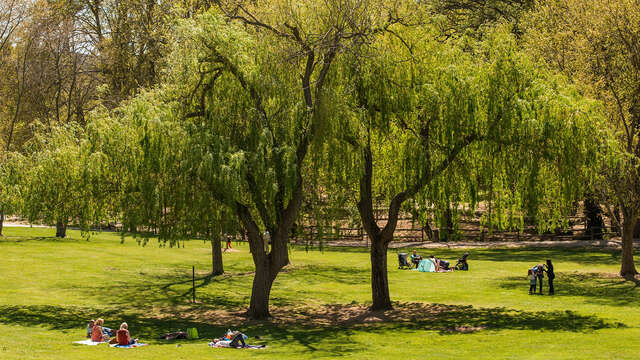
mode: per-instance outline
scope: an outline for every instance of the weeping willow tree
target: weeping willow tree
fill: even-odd
[[[454,205],[463,204],[474,207],[481,198],[518,218],[520,224],[527,206],[555,209],[536,213],[547,223],[564,215],[580,181],[575,176],[589,156],[585,153],[590,133],[589,122],[598,116],[596,105],[585,101],[560,78],[556,78],[530,61],[519,51],[508,31],[496,31],[483,42],[461,39],[442,43],[423,40],[435,37],[429,27],[391,29],[375,42],[370,42],[364,56],[345,58],[341,68],[351,86],[350,117],[335,134],[334,142],[328,142],[326,147],[348,144],[347,151],[329,151],[335,171],[326,171],[335,175],[330,181],[347,184],[357,176],[357,206],[364,229],[371,242],[372,286],[372,310],[390,309],[391,305],[387,276],[387,249],[394,236],[400,212],[404,209],[413,213],[435,212],[440,217]],[[375,219],[374,206],[376,202],[387,202],[387,221],[382,227]],[[345,169],[357,169],[351,176]]]
[[[89,229],[92,219],[99,218],[102,209],[96,201],[96,197],[91,186],[95,181],[99,166],[87,149],[87,140],[83,129],[73,124],[68,124],[40,131],[25,145],[26,155],[22,164],[20,193],[23,197],[20,213],[25,216],[31,221],[43,221],[49,224],[56,224],[56,237],[65,237],[67,227],[70,222],[76,222],[84,229]]]
[[[113,125],[115,138],[138,144],[130,155],[123,155],[113,172],[125,176],[121,183],[120,205],[126,225],[157,230],[162,237],[169,238],[190,231],[205,232],[204,224],[210,224],[212,234],[220,234],[226,226],[246,228],[255,271],[248,316],[259,319],[269,316],[269,298],[272,285],[279,271],[289,263],[288,240],[299,213],[303,195],[303,165],[312,142],[321,142],[325,125],[335,120],[333,109],[342,103],[341,90],[331,69],[334,62],[341,54],[391,22],[399,21],[390,2],[360,1],[305,1],[294,4],[285,1],[266,4],[237,1],[220,1],[208,12],[196,18],[182,21],[177,26],[167,73],[162,86],[152,92],[140,96],[108,117],[117,119],[121,126]],[[111,148],[111,154],[117,154],[116,147],[109,145],[110,134],[95,142]],[[104,121],[102,126],[109,128],[113,122]],[[264,234],[269,231],[270,245]]]
[[[25,162],[24,155],[14,152],[4,152],[0,161],[0,208],[5,209],[0,215],[0,236],[3,236],[3,228],[4,214],[18,214],[23,204],[22,189],[24,184],[23,169]]]
[[[182,123],[177,110],[180,104],[171,100],[166,89],[144,92],[113,111],[104,109],[94,114],[87,128],[88,151],[100,164],[100,175],[95,183],[95,196],[105,210],[102,220],[122,222],[123,235],[127,232],[133,233],[144,246],[153,235],[164,245],[180,247],[180,241],[189,238],[204,238],[211,242],[212,252],[212,275],[224,273],[220,241],[224,234],[238,231],[237,223],[226,206],[216,201],[212,194],[216,189],[203,182],[199,172],[202,158],[196,143],[192,141],[187,127]]]

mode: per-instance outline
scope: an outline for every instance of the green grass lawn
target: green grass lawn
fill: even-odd
[[[327,249],[323,252],[291,249],[291,264],[277,278],[271,297],[273,320],[266,322],[249,322],[241,315],[248,305],[252,277],[252,262],[246,246],[233,244],[239,251],[224,254],[226,275],[210,278],[210,244],[202,241],[187,241],[185,248],[161,247],[154,239],[143,247],[130,237],[122,243],[119,235],[111,233],[94,234],[87,242],[75,230],[64,240],[53,239],[54,229],[5,228],[6,236],[0,240],[0,359],[235,359],[242,358],[275,359],[347,358],[354,359],[614,359],[640,359],[640,289],[614,276],[619,266],[619,253],[600,250],[564,249],[472,249],[470,258],[471,272],[423,273],[396,269],[397,259],[395,252],[389,252],[389,283],[396,310],[383,313],[369,313],[363,309],[370,302],[369,257],[365,249]],[[103,316],[106,326],[115,328],[127,320],[132,335],[152,346],[130,350],[72,345],[72,340],[83,340],[87,320]],[[547,259],[553,258],[557,275],[555,296],[529,296],[526,269]],[[211,349],[207,345],[208,339],[223,334],[227,328],[239,329],[251,336],[260,335],[261,340],[249,339],[251,343],[269,345],[266,350]],[[170,342],[155,339],[160,335],[193,326],[198,328],[203,340]],[[196,265],[197,304],[191,304],[191,265]],[[436,255],[454,261],[465,250],[433,250]]]

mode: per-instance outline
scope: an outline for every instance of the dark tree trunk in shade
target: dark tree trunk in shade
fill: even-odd
[[[635,267],[633,253],[633,245],[634,231],[637,220],[634,216],[625,216],[622,224],[623,228],[622,241],[622,254],[620,275],[624,277],[632,277],[636,275],[637,271]]]
[[[584,202],[584,213],[586,220],[585,236],[589,238],[598,239],[598,240],[603,238],[603,231],[605,224],[602,215],[602,210],[599,204],[591,197],[587,197]]]
[[[61,238],[65,238],[66,236],[67,225],[66,221],[61,221],[63,220],[56,222],[56,237]]]
[[[223,261],[222,254],[222,247],[219,239],[212,235],[211,242],[212,266],[212,275],[219,275],[224,273]]]

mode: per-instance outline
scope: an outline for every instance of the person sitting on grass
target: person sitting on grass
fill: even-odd
[[[92,334],[92,329],[95,324],[95,320],[91,319],[87,327],[87,338],[91,338]]]
[[[108,341],[110,336],[102,332],[104,331],[103,330],[102,326],[104,322],[104,320],[100,318],[96,320],[95,321],[94,325],[92,328],[91,336],[91,340],[94,342],[101,342]]]
[[[429,256],[429,261],[430,261],[434,264],[435,268],[435,272],[439,272],[440,270],[440,263],[439,259],[435,258],[434,254]]]
[[[130,334],[128,330],[128,324],[125,322],[123,322],[120,327],[120,330],[118,330],[116,336],[117,340],[117,344],[120,345],[126,346],[127,345],[132,345],[136,343],[136,339],[131,339]]]
[[[411,256],[411,260],[415,267],[416,268],[417,268],[421,260],[422,260],[422,256],[418,255],[416,251],[417,250],[414,250]]]

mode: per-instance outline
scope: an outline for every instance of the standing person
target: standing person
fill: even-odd
[[[528,269],[528,276],[530,283],[529,293],[530,295],[535,294],[536,288],[536,274],[534,273],[532,269]]]
[[[225,251],[229,249],[233,249],[232,248],[231,236],[227,234],[226,239],[226,246]]]
[[[270,234],[268,230],[267,229],[264,233],[264,238],[265,252],[269,253],[269,250],[271,242]]]
[[[542,294],[543,283],[544,273],[544,268],[542,264],[537,264],[533,269],[537,278],[537,281],[539,285],[539,294],[543,295]]]
[[[547,272],[547,276],[549,285],[549,295],[553,295],[554,293],[554,286],[553,281],[555,277],[554,268],[551,260],[547,258],[546,262],[545,271]]]

